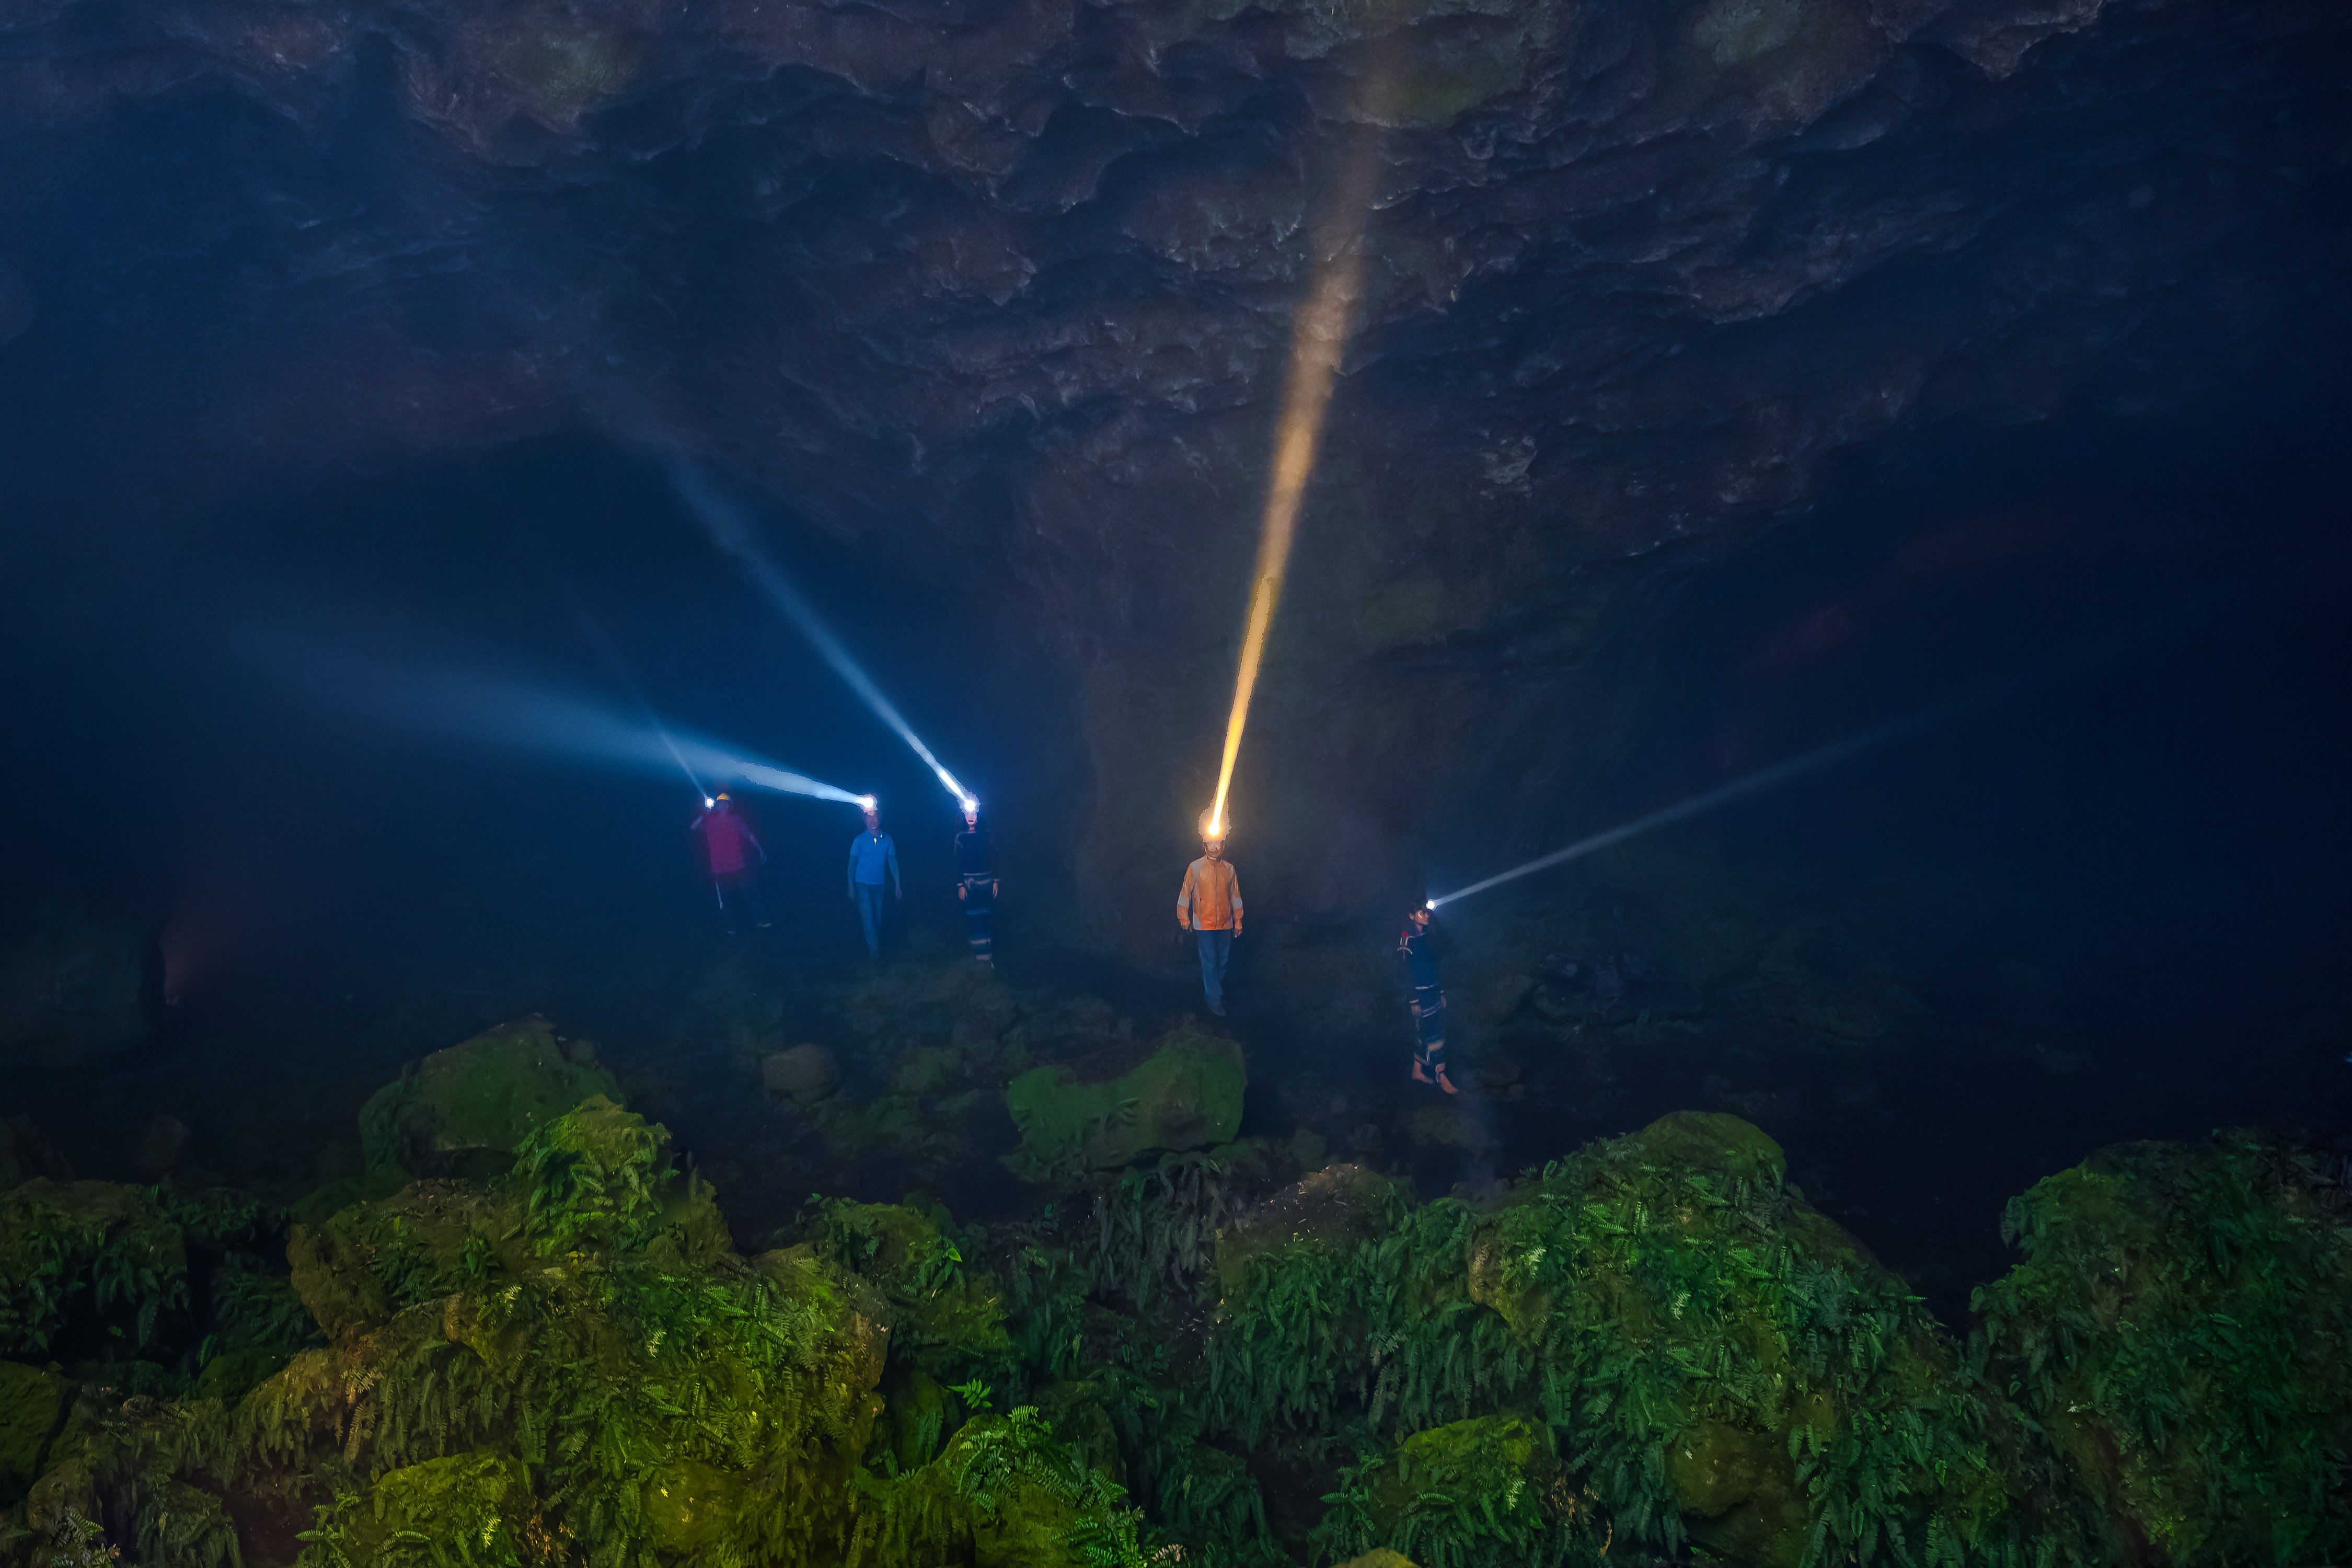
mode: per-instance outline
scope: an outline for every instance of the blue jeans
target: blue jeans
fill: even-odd
[[[1233,934],[1230,930],[1195,931],[1205,996],[1213,1007],[1222,1005],[1223,974],[1230,956]]]
[[[871,955],[878,958],[884,889],[881,884],[857,883],[854,889],[866,942]]]

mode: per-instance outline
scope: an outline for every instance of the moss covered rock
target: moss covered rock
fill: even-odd
[[[1240,1127],[1246,1075],[1240,1046],[1227,1038],[1179,1027],[1143,1050],[1116,1049],[1075,1065],[1036,1068],[1013,1079],[1006,1090],[1007,1106],[1023,1136],[1019,1160],[1031,1172],[1118,1167],[1156,1151],[1183,1151],[1229,1142]]]
[[[851,1480],[870,1441],[887,1342],[882,1327],[860,1310],[874,1293],[811,1256],[736,1258],[705,1187],[670,1169],[666,1131],[597,1097],[526,1137],[513,1169],[494,1184],[425,1180],[294,1233],[295,1285],[335,1338],[327,1349],[302,1352],[244,1398],[233,1418],[261,1476],[352,1475],[359,1481],[319,1523],[361,1563],[402,1561],[397,1519],[443,1507],[492,1552],[466,1562],[504,1562],[501,1531],[532,1529],[538,1541],[573,1539],[598,1560],[789,1560],[854,1534],[861,1503]]]
[[[21,1499],[44,1470],[48,1447],[62,1423],[68,1404],[68,1387],[63,1378],[55,1373],[17,1363],[0,1361],[0,1510]]]
[[[2352,1501],[2344,1495],[2340,1467],[2352,1437],[2352,1232],[2329,1211],[2315,1171],[2293,1152],[2252,1135],[2231,1134],[2204,1146],[2146,1143],[2121,1146],[2043,1181],[2008,1206],[2003,1233],[2024,1255],[2016,1268],[1975,1297],[1991,1361],[2050,1432],[2073,1476],[2102,1507],[2111,1552],[2152,1563],[2321,1562],[2352,1552]]]
[[[378,1091],[363,1106],[360,1120],[364,1155],[369,1167],[394,1166],[422,1173],[483,1176],[499,1173],[527,1136],[596,1094],[618,1100],[619,1089],[585,1047],[560,1045],[549,1022],[534,1015],[425,1057],[416,1071]]]
[[[1219,1233],[1215,1245],[1215,1273],[1222,1295],[1236,1295],[1245,1285],[1251,1262],[1266,1255],[1302,1247],[1321,1249],[1335,1255],[1379,1234],[1391,1224],[1403,1201],[1393,1182],[1360,1164],[1340,1163],[1311,1173]]]
[[[879,1298],[896,1352],[941,1379],[987,1374],[1009,1363],[1013,1355],[1001,1287],[992,1276],[965,1269],[961,1252],[936,1218],[908,1206],[835,1202],[824,1207],[823,1251],[829,1261],[869,1285]]]
[[[348,1563],[351,1568],[388,1568],[413,1563],[451,1568],[511,1568],[521,1562],[535,1511],[523,1466],[509,1457],[469,1452],[420,1462],[383,1473],[363,1494],[345,1493],[311,1532],[312,1556],[319,1561]]]
[[[1552,1431],[1543,1423],[1511,1414],[1469,1419],[1415,1434],[1349,1478],[1323,1530],[1325,1542],[1337,1552],[1385,1546],[1433,1562],[1527,1564],[1528,1568],[1564,1561],[1576,1542],[1563,1526],[1570,1505]]]

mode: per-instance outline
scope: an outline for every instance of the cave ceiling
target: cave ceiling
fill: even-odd
[[[1351,149],[1379,159],[1360,305],[1300,548],[1318,565],[1277,657],[1326,674],[1413,649],[1510,638],[1523,660],[1572,660],[1594,624],[1579,585],[1607,563],[1717,553],[1803,511],[1841,455],[1937,422],[2157,409],[2344,316],[2352,273],[2346,220],[2352,17],[2336,0],[1500,0],[809,3],[805,0],[11,1],[0,9],[0,407],[16,437],[0,469],[22,510],[121,542],[272,489],[569,429],[709,462],[853,546],[986,577],[1006,614],[1067,664],[1091,706],[1206,734],[1220,693],[1155,696],[1146,672],[1228,668],[1293,310],[1329,243],[1318,212]],[[1143,741],[1096,733],[1097,773],[1167,771]]]

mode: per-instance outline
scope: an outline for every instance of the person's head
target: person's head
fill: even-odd
[[[722,788],[717,792],[713,804],[713,808],[719,810],[732,810],[731,795],[728,790]]]
[[[877,808],[868,807],[864,811],[864,820],[867,832],[879,832],[881,820]]]
[[[1203,853],[1208,859],[1214,861],[1221,860],[1223,847],[1223,839],[1217,837],[1203,837],[1202,843]]]
[[[968,829],[977,830],[980,820],[979,810],[976,805],[967,806],[964,812],[964,818]]]
[[[1425,928],[1431,923],[1433,913],[1426,904],[1417,904],[1411,909],[1408,915],[1408,924],[1416,929]]]

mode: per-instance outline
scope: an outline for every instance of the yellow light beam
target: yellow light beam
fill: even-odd
[[[1306,300],[1296,319],[1246,624],[1215,796],[1207,818],[1208,837],[1223,837],[1228,826],[1226,802],[1268,633],[1281,593],[1305,489],[1314,468],[1340,362],[1360,300],[1361,244],[1379,173],[1378,132],[1368,123],[1360,129],[1319,231],[1321,259]],[[1374,110],[1381,95],[1377,81],[1368,84],[1364,107]]]

